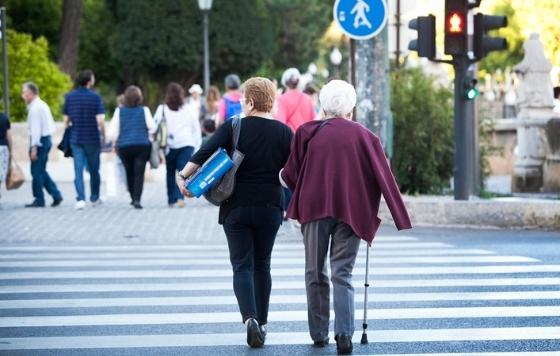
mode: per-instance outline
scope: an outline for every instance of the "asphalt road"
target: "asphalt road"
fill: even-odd
[[[313,348],[308,333],[303,271],[303,248],[299,232],[290,223],[283,226],[276,244],[272,261],[273,284],[267,345],[260,350],[251,350],[245,344],[244,330],[233,294],[225,240],[216,222],[216,209],[201,202],[190,202],[185,209],[168,209],[159,195],[161,189],[148,186],[144,211],[138,212],[128,209],[125,198],[106,203],[103,207],[77,212],[68,204],[56,209],[29,211],[20,208],[18,195],[7,195],[0,217],[0,354],[7,355],[311,355],[337,354],[332,335],[330,345],[322,349]],[[360,345],[365,257],[365,244],[361,249],[354,273],[356,292],[356,332],[354,336],[354,354],[397,355],[560,355],[560,232],[419,228],[398,233],[392,226],[383,226],[371,250],[372,286],[369,291],[369,345]]]

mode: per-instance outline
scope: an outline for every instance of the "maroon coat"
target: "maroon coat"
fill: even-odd
[[[293,194],[287,213],[288,217],[297,220],[302,224],[327,217],[335,218],[349,225],[360,238],[371,244],[381,221],[377,216],[382,193],[394,219],[396,227],[400,230],[411,228],[411,223],[396,182],[389,165],[378,137],[360,124],[341,118],[329,119],[323,127],[319,128],[323,121],[315,121],[304,124],[297,131],[293,140],[291,154],[282,173],[282,178]]]

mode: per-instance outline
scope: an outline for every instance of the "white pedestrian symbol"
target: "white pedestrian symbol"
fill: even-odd
[[[371,24],[367,18],[366,13],[370,11],[370,6],[364,1],[366,0],[357,0],[356,4],[351,11],[351,14],[356,14],[354,20],[354,28],[357,28],[363,25],[364,25],[371,29],[372,25]]]

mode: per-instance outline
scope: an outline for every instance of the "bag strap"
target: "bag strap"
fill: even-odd
[[[289,122],[294,115],[297,111],[302,100],[304,95],[307,95],[303,93],[299,93],[301,94],[298,99],[297,103],[294,108],[291,114],[286,118],[286,122]]]
[[[237,150],[238,149],[238,145],[241,128],[241,121],[242,119],[237,115],[232,118],[232,136],[233,150]]]

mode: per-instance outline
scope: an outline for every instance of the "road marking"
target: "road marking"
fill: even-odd
[[[135,278],[198,278],[229,277],[233,274],[230,269],[220,269],[158,270],[149,269],[145,270],[82,271],[26,272],[0,272],[0,280],[24,279],[89,279],[93,278],[106,279]],[[469,266],[453,267],[449,266],[427,267],[372,267],[371,275],[429,275],[468,274],[506,274],[529,273],[560,273],[560,265],[509,265],[505,266]],[[303,266],[299,268],[272,268],[271,272],[273,276],[302,276],[304,272]],[[366,268],[354,268],[353,276],[363,276]]]
[[[0,261],[0,268],[29,267],[84,267],[107,266],[218,266],[229,267],[230,263],[229,258],[223,257],[221,258],[195,259],[184,258],[178,259],[156,259],[124,260],[120,259],[116,260],[84,259],[86,260],[59,260],[37,261]],[[380,257],[372,258],[372,264],[379,264],[389,265],[398,264],[440,264],[495,263],[512,263],[539,262],[539,260],[532,258],[520,256],[457,256],[453,257],[431,256],[424,257]],[[305,260],[303,256],[296,258],[273,257],[271,260],[272,266],[284,265],[293,266],[304,266]]]
[[[493,352],[471,353],[434,353],[412,354],[385,354],[382,356],[560,356],[560,351],[531,352],[521,351],[523,352]],[[361,356],[359,355],[353,354],[356,356]]]
[[[195,259],[200,258],[229,258],[228,251],[194,251],[172,252],[112,252],[78,253],[68,251],[61,253],[10,253],[0,254],[0,261],[17,260],[54,260],[89,259],[93,258],[100,259],[147,259],[154,258],[158,259],[181,258]],[[401,251],[397,250],[382,250],[374,249],[370,250],[372,258],[392,256],[392,257],[415,256],[453,256],[476,255],[495,255],[495,252],[481,249],[460,249],[447,248],[438,250],[428,249],[418,249]],[[304,257],[304,251],[303,250],[295,250],[273,251],[272,258],[279,257]],[[365,249],[361,249],[358,256],[364,258],[366,254]]]
[[[208,312],[202,313],[112,314],[88,315],[48,316],[0,317],[0,327],[42,327],[65,326],[105,325],[150,325],[173,324],[189,324],[198,323],[202,324],[217,323],[239,322],[241,317],[239,312]],[[404,308],[370,309],[370,320],[426,319],[455,318],[504,318],[527,317],[560,317],[560,306],[518,306],[516,307],[478,307],[422,308]],[[307,321],[307,310],[292,310],[288,311],[269,311],[269,319],[278,322]],[[355,310],[356,320],[361,320],[362,310]]]
[[[0,286],[0,294],[15,293],[70,293],[144,291],[190,291],[213,290],[232,290],[231,280],[227,282],[206,282],[194,283],[190,282],[180,283],[122,283],[100,284],[50,284],[26,285]],[[560,287],[560,278],[498,278],[494,279],[417,279],[395,280],[371,280],[371,288],[411,288],[434,287],[477,287],[500,286],[556,286]],[[281,281],[273,280],[272,286],[273,290],[298,289],[306,289],[303,279],[299,281]],[[354,286],[358,289],[363,287],[363,283],[355,279]]]
[[[28,252],[33,251],[37,252],[50,251],[58,252],[63,251],[85,252],[92,251],[152,251],[178,251],[187,250],[200,251],[227,250],[228,246],[224,244],[185,245],[115,245],[93,246],[82,245],[70,246],[66,245],[32,246],[10,246],[0,247],[0,253],[10,252]],[[454,246],[449,244],[437,242],[413,242],[394,240],[389,242],[385,241],[374,242],[373,248],[380,249],[437,248],[449,248]],[[304,246],[303,243],[279,243],[274,246],[274,250],[303,250]]]
[[[235,296],[206,296],[177,297],[116,298],[52,299],[42,299],[0,300],[0,309],[24,309],[37,308],[41,309],[54,308],[89,308],[112,307],[157,306],[230,305],[238,305]],[[522,292],[474,292],[452,293],[375,293],[368,296],[370,302],[407,302],[430,301],[465,301],[488,300],[529,300],[560,299],[560,291],[524,291]],[[305,293],[291,295],[271,295],[270,304],[305,304],[307,301]],[[360,294],[355,295],[356,304],[362,304],[364,296]]]
[[[65,349],[127,348],[139,348],[213,346],[226,346],[245,345],[246,333],[224,333],[222,334],[181,334],[159,335],[126,335],[92,336],[48,337],[34,337],[0,338],[0,350]],[[368,334],[370,343],[427,342],[478,341],[535,340],[560,340],[560,327],[521,327],[519,328],[480,328],[409,330],[370,330]],[[281,345],[312,344],[308,332],[275,333],[271,331],[267,336],[266,345]],[[355,353],[360,351],[361,346],[356,342],[354,348]],[[521,352],[513,355],[533,355],[530,353]]]

